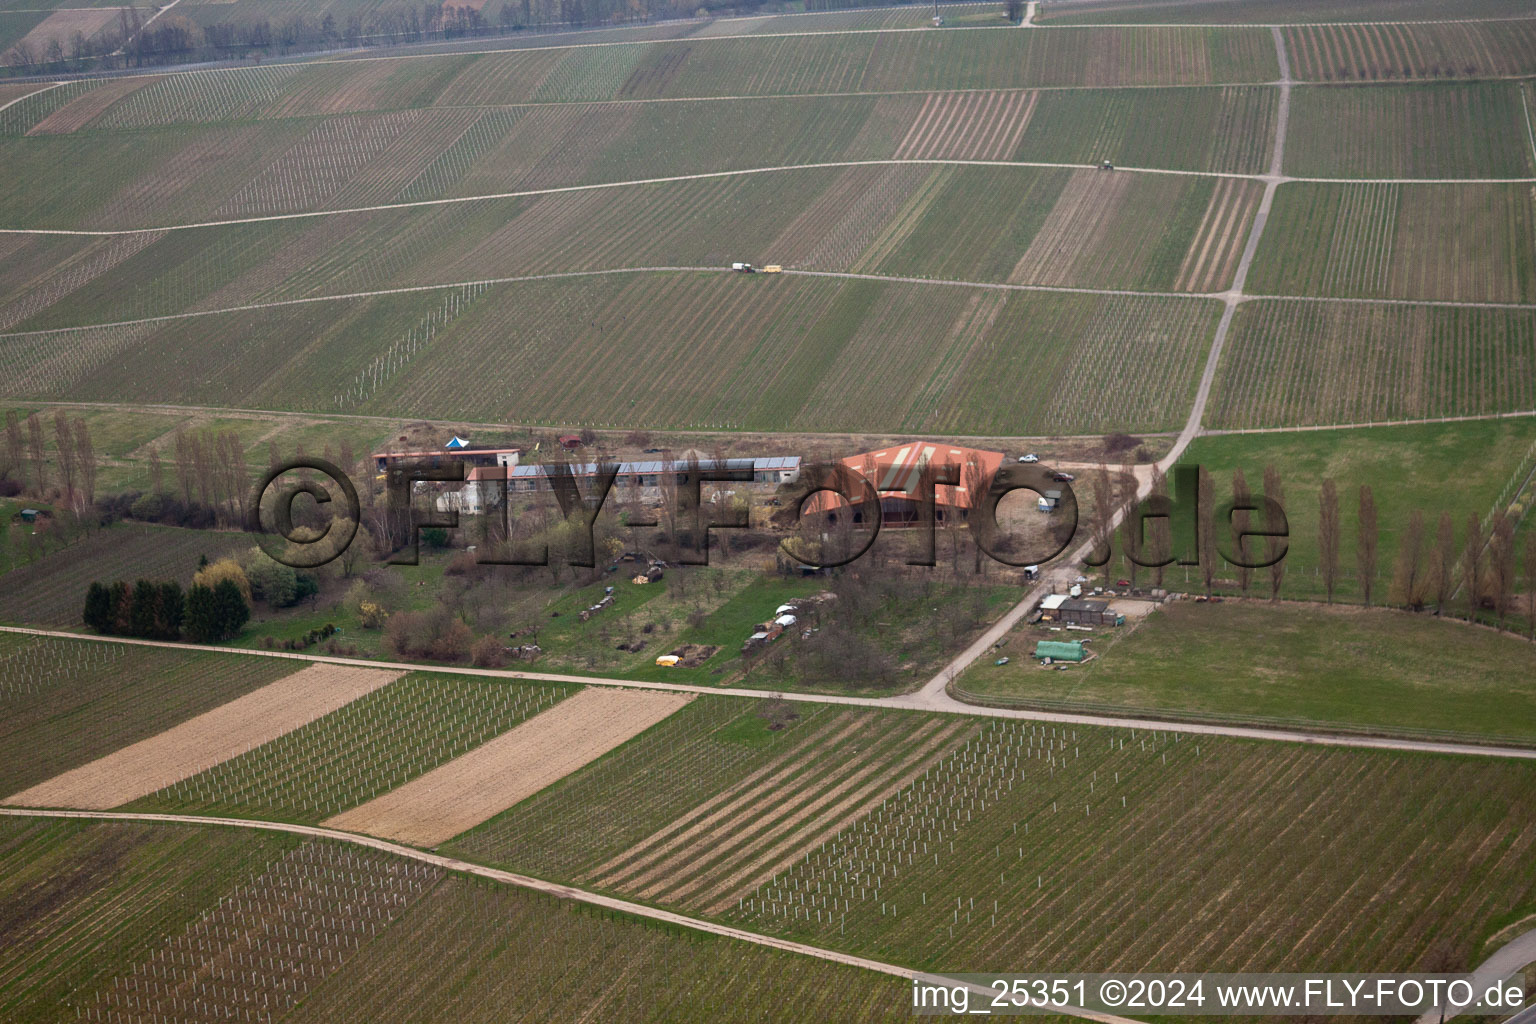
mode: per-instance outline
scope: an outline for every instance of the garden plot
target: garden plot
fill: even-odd
[[[304,725],[394,680],[400,673],[322,664],[316,664],[146,739],[9,797],[5,802],[22,806],[106,809],[137,799]]]
[[[1039,97],[1036,91],[990,92],[928,94],[914,122],[893,155],[898,159],[940,159],[1005,160],[1011,157],[1029,123]]]
[[[437,845],[489,818],[574,771],[682,708],[691,698],[675,694],[593,686],[468,753],[372,801],[324,821],[329,826],[427,846]]]

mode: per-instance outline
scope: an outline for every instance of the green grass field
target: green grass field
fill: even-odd
[[[1324,478],[1334,479],[1339,495],[1341,526],[1338,600],[1359,602],[1356,555],[1358,492],[1362,484],[1371,486],[1378,510],[1380,536],[1375,601],[1387,600],[1400,535],[1414,510],[1423,510],[1427,525],[1426,555],[1433,544],[1437,518],[1443,510],[1451,514],[1459,553],[1468,514],[1484,516],[1526,463],[1536,438],[1536,421],[1526,419],[1259,435],[1207,436],[1194,441],[1184,460],[1207,468],[1213,476],[1218,502],[1228,499],[1233,469],[1242,469],[1253,492],[1261,491],[1264,466],[1273,465],[1281,471],[1290,539],[1283,596],[1312,600],[1323,596],[1318,539],[1319,496]],[[1165,578],[1174,589],[1202,590],[1199,572],[1171,566]],[[1253,592],[1268,595],[1268,570],[1255,571]],[[1233,571],[1224,564],[1218,577],[1228,580],[1221,590],[1233,592]],[[1459,614],[1465,611],[1465,594],[1450,609]],[[1139,581],[1149,580],[1144,569]]]
[[[974,665],[956,684],[976,696],[1044,702],[1050,705],[1132,708],[1207,717],[1325,725],[1361,731],[1474,735],[1536,742],[1536,648],[1529,639],[1401,611],[1257,603],[1198,604],[1182,600],[1163,608],[1141,624],[1096,636],[1095,659],[1085,666],[1061,672],[1041,670],[1028,655],[1036,639],[1052,635],[1035,629],[1020,629],[1010,640],[1010,665]]]
[[[572,688],[413,673],[275,740],[226,761],[131,804],[128,809],[173,813],[248,817],[315,823],[366,801],[459,756],[545,709],[572,692]]]
[[[171,727],[296,671],[297,663],[268,658],[232,656],[195,651],[4,634],[0,636],[0,690],[5,696],[6,715],[0,731],[0,795],[11,794]]]

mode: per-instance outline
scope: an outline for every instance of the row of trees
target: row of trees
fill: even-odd
[[[1432,527],[1424,511],[1414,509],[1397,535],[1395,555],[1383,556],[1380,514],[1371,486],[1363,484],[1353,495],[1353,580],[1360,599],[1367,606],[1381,602],[1418,611],[1432,609],[1436,615],[1448,613],[1459,600],[1470,615],[1489,612],[1501,627],[1523,611],[1531,634],[1536,635],[1536,591],[1528,595],[1523,608],[1517,606],[1517,588],[1523,576],[1528,590],[1536,587],[1536,531],[1527,531],[1522,543],[1518,535],[1519,517],[1499,508],[1487,518],[1469,512],[1458,544],[1453,514],[1442,511]],[[1345,500],[1334,480],[1324,479],[1318,494],[1317,573],[1326,602],[1333,603],[1345,576]],[[1198,526],[1199,572],[1206,594],[1214,593],[1225,561],[1219,552],[1227,527],[1214,512],[1217,507],[1214,478],[1202,467],[1199,479],[1199,504],[1203,512]],[[1163,557],[1171,541],[1167,519],[1149,519],[1146,538],[1137,536],[1138,520],[1128,515],[1120,522],[1120,551]],[[1101,469],[1089,479],[1094,508],[1125,508],[1135,493],[1134,479]],[[1250,595],[1259,576],[1266,579],[1269,598],[1279,600],[1286,576],[1288,560],[1281,558],[1260,569],[1231,565],[1237,589]],[[1244,561],[1256,562],[1261,554],[1274,559],[1287,541],[1274,536],[1249,538]],[[1262,493],[1284,508],[1284,488],[1278,468],[1264,468]],[[1119,563],[1135,585],[1141,572],[1150,572],[1155,587],[1163,586],[1165,567],[1144,569],[1127,557]],[[1241,469],[1231,475],[1231,497],[1240,506],[1254,495]],[[1101,552],[1108,548],[1110,517],[1095,516],[1093,539]],[[1239,512],[1231,517],[1235,529],[1269,528],[1280,524],[1253,520],[1256,514]],[[1153,479],[1152,494],[1168,496],[1167,480],[1159,472]]]
[[[223,579],[211,586],[195,582],[185,593],[175,581],[157,582],[141,579],[130,586],[125,580],[106,584],[94,582],[88,587],[83,612],[84,623],[102,634],[166,640],[186,639],[198,643],[220,642],[236,635],[250,618],[250,605],[234,580]]]
[[[89,428],[83,417],[70,418],[61,408],[53,416],[53,435],[56,472],[49,472],[47,431],[36,412],[30,413],[23,422],[14,410],[6,410],[4,463],[0,468],[0,479],[14,480],[13,493],[25,491],[44,497],[54,486],[67,507],[76,512],[95,503],[98,460]]]

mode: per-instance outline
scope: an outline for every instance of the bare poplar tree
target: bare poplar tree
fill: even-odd
[[[175,446],[174,453],[176,474],[183,501],[188,505],[193,504],[193,466],[192,443],[184,428],[177,428],[175,435]]]
[[[164,493],[163,465],[158,448],[151,448],[148,458],[148,465],[151,493],[158,495]]]
[[[969,500],[970,507],[974,509],[980,502],[989,485],[980,462],[975,455],[968,455],[962,474],[962,482]],[[980,577],[985,571],[985,562],[981,545],[976,543],[975,534],[970,534],[974,557],[974,573]],[[960,507],[961,502],[956,501],[956,510]]]
[[[76,449],[71,424],[63,409],[56,409],[54,417],[55,441],[62,487],[66,504],[73,508],[77,505],[76,496],[76,474],[77,466]]]
[[[1148,528],[1150,545],[1157,561],[1170,557],[1172,544],[1171,523],[1166,517],[1158,517],[1151,520]],[[1151,491],[1152,496],[1168,497],[1168,483],[1166,475],[1160,468],[1154,467]],[[1159,564],[1152,568],[1153,587],[1160,589],[1164,587],[1166,566]]]
[[[28,416],[26,421],[29,456],[32,463],[36,489],[41,497],[46,488],[46,464],[43,427],[35,412]]]
[[[1333,479],[1325,479],[1322,484],[1319,501],[1319,545],[1320,567],[1324,583],[1327,601],[1332,604],[1338,576],[1341,532],[1338,493]]]
[[[1371,606],[1377,569],[1377,550],[1379,537],[1376,507],[1372,490],[1369,485],[1362,485],[1359,492],[1359,505],[1357,527],[1357,569],[1362,598],[1367,606]]]
[[[1251,504],[1251,494],[1244,474],[1240,468],[1234,470],[1232,480],[1232,497],[1234,509],[1230,522],[1230,529],[1237,540],[1235,553],[1240,562],[1245,563],[1252,562],[1246,538],[1241,538],[1241,534],[1249,528],[1251,514],[1236,507]],[[1253,569],[1248,565],[1240,564],[1236,566],[1239,584],[1244,596],[1248,595],[1252,583]]]
[[[1442,613],[1451,596],[1454,587],[1455,563],[1454,529],[1451,514],[1447,511],[1442,511],[1438,519],[1435,546],[1431,569],[1430,589],[1434,595],[1437,616]]]
[[[1531,530],[1526,534],[1524,552],[1525,593],[1528,634],[1532,640],[1536,642],[1536,530]]]
[[[1273,507],[1278,510],[1273,516],[1266,512],[1266,529],[1272,533],[1278,530],[1284,520],[1284,492],[1279,468],[1273,465],[1266,465],[1264,472],[1264,495],[1275,503]],[[1277,601],[1283,584],[1285,572],[1285,559],[1281,556],[1286,547],[1286,538],[1270,535],[1266,540],[1266,556],[1271,562],[1269,569],[1271,600]]]
[[[82,416],[74,421],[74,433],[75,449],[84,501],[85,505],[94,505],[94,500],[98,467],[93,442],[86,422]]]
[[[1201,465],[1198,480],[1198,496],[1199,514],[1197,526],[1198,556],[1207,597],[1212,593],[1218,555],[1215,534],[1214,499],[1214,485],[1209,471]]]
[[[1504,628],[1506,616],[1511,607],[1516,578],[1516,548],[1514,536],[1515,526],[1513,519],[1501,508],[1494,516],[1489,547],[1489,567],[1497,625],[1500,630]]]
[[[22,485],[26,486],[26,476],[23,465],[25,445],[19,420],[14,410],[6,410],[6,432],[7,452],[10,464],[16,473]]]
[[[1399,541],[1390,597],[1393,602],[1417,610],[1424,604],[1423,589],[1422,560],[1425,529],[1423,510],[1415,509],[1411,514],[1407,525]]]
[[[1463,586],[1466,591],[1469,612],[1475,615],[1480,603],[1481,595],[1481,580],[1480,567],[1483,545],[1483,528],[1479,516],[1474,512],[1469,514],[1466,536],[1464,542],[1462,561]]]

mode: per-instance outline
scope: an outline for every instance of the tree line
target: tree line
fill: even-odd
[[[108,584],[93,582],[88,586],[82,616],[85,624],[101,634],[174,641],[184,639],[197,643],[214,643],[230,639],[238,634],[250,617],[250,605],[234,580],[226,578],[210,585],[194,582],[186,592],[174,581],[157,582],[141,579],[131,585],[121,580]]]

